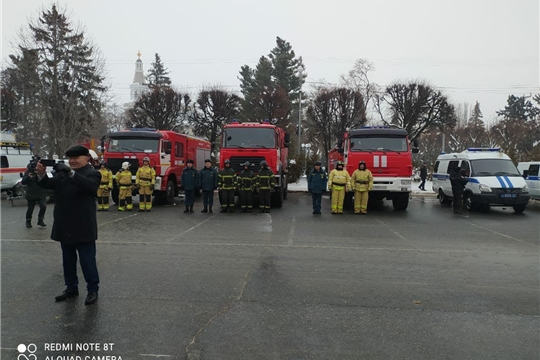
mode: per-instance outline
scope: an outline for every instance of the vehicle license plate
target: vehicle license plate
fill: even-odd
[[[503,198],[516,198],[517,196],[517,194],[500,194],[500,197]]]
[[[374,185],[372,188],[372,190],[386,190],[387,188],[386,186],[382,185]]]

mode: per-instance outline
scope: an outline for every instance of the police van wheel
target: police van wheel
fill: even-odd
[[[469,194],[465,194],[463,195],[463,199],[466,209],[469,211],[477,211],[479,208],[479,204],[473,200],[471,195]]]
[[[524,212],[526,208],[526,204],[519,204],[517,205],[513,205],[514,212],[519,214]]]
[[[439,189],[438,199],[440,204],[443,205],[447,205],[451,204],[452,199],[445,195],[442,189]]]

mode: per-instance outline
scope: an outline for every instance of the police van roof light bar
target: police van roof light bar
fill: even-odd
[[[467,148],[467,151],[472,152],[501,152],[501,149],[499,148]]]

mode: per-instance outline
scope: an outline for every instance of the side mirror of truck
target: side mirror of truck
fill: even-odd
[[[290,135],[289,133],[285,133],[284,144],[285,147],[288,148],[290,143]]]
[[[414,155],[415,154],[419,153],[419,149],[418,148],[415,148],[411,149],[411,151]]]
[[[343,147],[339,147],[338,149],[338,153],[343,154],[344,152],[344,148]]]

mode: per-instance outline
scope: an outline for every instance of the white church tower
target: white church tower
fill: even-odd
[[[130,86],[130,102],[136,102],[140,98],[143,93],[149,89],[145,84],[145,78],[143,70],[143,63],[140,58],[141,56],[140,49],[137,54],[138,58],[135,63],[136,67],[135,68],[135,72],[132,84]]]

